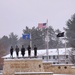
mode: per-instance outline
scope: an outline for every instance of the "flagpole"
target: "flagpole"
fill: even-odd
[[[48,19],[47,21],[47,36],[46,34],[47,42],[47,46],[46,50],[47,58],[47,62],[49,60],[48,55],[48,50],[49,46],[48,41],[49,43],[48,31]]]
[[[58,59],[58,65],[59,63],[59,37],[57,37],[57,40],[58,44],[57,42],[57,47]]]
[[[30,46],[32,50],[32,42],[31,35],[31,31],[30,34]]]
[[[65,39],[65,65],[66,63],[66,34],[64,35]]]
[[[64,36],[64,32],[60,33],[58,33],[57,36],[57,43],[58,41],[57,45],[58,57],[58,64],[60,62],[59,57],[59,51],[58,47],[59,43],[59,37],[63,37]],[[66,42],[65,44],[65,62],[66,60]]]

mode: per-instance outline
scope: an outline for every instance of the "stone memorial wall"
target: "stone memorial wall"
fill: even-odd
[[[49,74],[49,75],[52,75],[53,73],[43,73],[44,72],[44,67],[43,67],[43,64],[41,59],[38,59],[38,58],[36,59],[36,58],[32,58],[32,59],[4,59],[4,66],[3,66],[3,75],[15,75],[15,72],[20,72],[20,75],[22,75],[23,74],[23,75],[28,75],[28,74],[30,75],[34,75],[34,74],[31,73],[31,74],[29,74],[29,72],[35,72],[35,75],[38,74],[38,72],[40,72],[39,75],[48,75]],[[25,72],[25,74],[23,74]],[[28,72],[28,73],[27,73]]]
[[[75,67],[73,68],[71,67],[75,65],[71,64],[53,64],[47,63],[43,63],[44,68],[45,72],[53,72],[55,74],[75,74]]]

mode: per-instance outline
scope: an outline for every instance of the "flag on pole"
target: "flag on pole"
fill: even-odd
[[[42,29],[42,28],[46,28],[46,23],[38,23],[38,27]]]
[[[30,34],[24,34],[23,33],[22,38],[26,40],[26,39],[30,39]]]
[[[64,32],[60,33],[59,33],[55,36],[60,37],[64,37]]]

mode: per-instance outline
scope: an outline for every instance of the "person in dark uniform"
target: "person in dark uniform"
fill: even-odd
[[[25,49],[23,44],[21,50],[22,57],[24,57],[25,53]]]
[[[28,56],[30,57],[31,53],[31,48],[29,44],[27,48],[28,52]]]
[[[37,57],[37,48],[35,44],[34,47],[34,56]]]
[[[16,44],[15,52],[16,50],[16,55],[18,58],[19,54],[19,48]]]
[[[14,51],[13,46],[11,46],[10,51],[11,57],[13,57],[13,49]]]

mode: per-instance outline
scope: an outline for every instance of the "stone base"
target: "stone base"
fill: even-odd
[[[14,75],[16,71],[17,72],[44,72],[43,64],[42,63],[42,59],[36,58],[29,59],[31,58],[27,59],[4,59],[3,73],[3,75]]]

